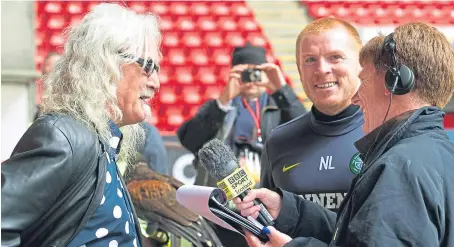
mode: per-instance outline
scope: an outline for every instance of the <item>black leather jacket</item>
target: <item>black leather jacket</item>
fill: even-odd
[[[5,180],[1,192],[1,224],[2,246],[66,246],[84,226],[95,212],[102,199],[105,181],[107,159],[105,150],[106,144],[100,141],[97,134],[65,115],[42,115],[29,128],[20,140],[13,152],[11,158],[2,163],[1,170]],[[140,232],[137,217],[135,221],[137,232]]]

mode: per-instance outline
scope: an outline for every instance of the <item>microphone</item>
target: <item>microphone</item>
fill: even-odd
[[[213,139],[204,145],[198,152],[199,162],[210,174],[214,178],[218,181],[217,186],[225,192],[228,200],[238,197],[242,199],[246,196],[248,191],[254,186],[254,182],[243,168],[238,165],[237,160],[230,148],[223,143],[218,139]],[[261,209],[259,213],[258,220],[260,223],[266,226],[270,226],[274,224],[272,217],[261,202],[258,199],[254,200],[254,205],[259,205]]]

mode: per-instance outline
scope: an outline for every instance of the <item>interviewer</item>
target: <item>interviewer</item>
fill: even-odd
[[[358,92],[351,101],[361,107],[365,120],[363,127],[366,136],[355,143],[364,163],[360,174],[353,179],[349,191],[340,207],[338,215],[314,203],[285,191],[278,189],[274,192],[266,189],[253,190],[241,201],[237,197],[234,202],[243,215],[257,216],[259,208],[251,203],[253,199],[258,198],[264,203],[276,221],[275,228],[270,229],[270,241],[265,245],[249,233],[246,238],[250,246],[422,246],[454,246],[454,145],[449,139],[443,128],[443,113],[441,109],[449,102],[454,91],[454,52],[445,36],[436,29],[423,23],[411,23],[397,27],[395,32],[385,37],[378,36],[369,41],[361,50],[359,59],[362,69],[359,75],[362,82]]]

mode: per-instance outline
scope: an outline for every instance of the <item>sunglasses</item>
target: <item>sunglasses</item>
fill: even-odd
[[[123,55],[123,57],[132,59],[143,68],[148,78],[149,77],[155,72],[158,73],[159,71],[159,66],[151,59],[146,60],[140,57],[139,57],[132,55]]]

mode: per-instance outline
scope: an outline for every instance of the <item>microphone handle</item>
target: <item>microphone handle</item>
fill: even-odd
[[[257,218],[259,222],[265,226],[273,226],[274,224],[272,217],[268,211],[266,209],[263,204],[259,199],[256,199],[252,202],[254,202],[254,205],[258,205],[262,208],[261,209]],[[238,197],[241,199],[243,199],[247,194],[247,192],[251,189],[248,189],[240,194]]]

